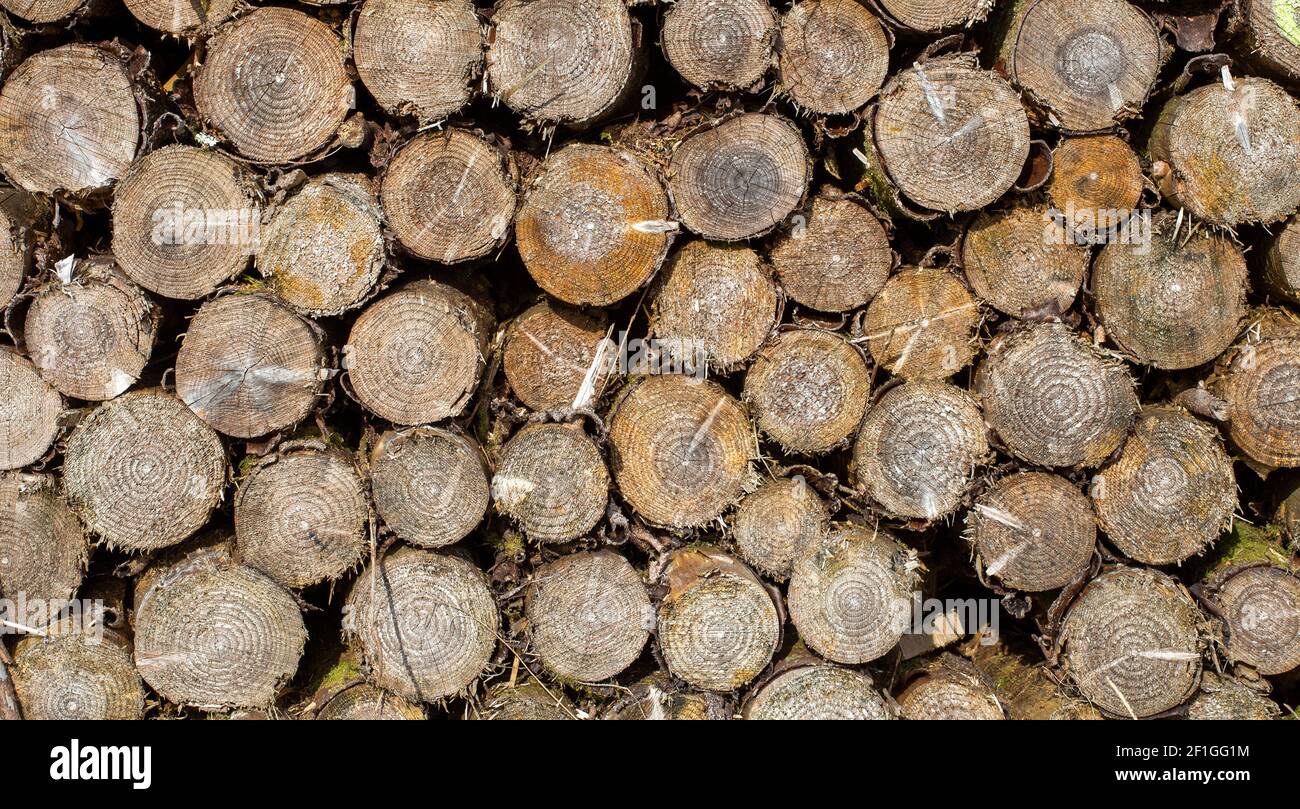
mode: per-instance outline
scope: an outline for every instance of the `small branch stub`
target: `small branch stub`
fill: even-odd
[[[482,520],[489,502],[488,471],[482,450],[473,440],[459,432],[435,427],[419,427],[410,430],[385,433],[375,444],[370,461],[371,481],[375,507],[384,523],[400,537],[421,547],[436,548],[455,543],[467,536]]]
[[[527,538],[540,543],[558,543],[580,538],[592,530],[605,514],[609,487],[609,474],[599,449],[583,431],[580,424],[529,424],[513,436],[502,449],[492,487],[496,507],[519,523]]]

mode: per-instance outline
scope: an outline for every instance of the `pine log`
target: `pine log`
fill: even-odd
[[[375,508],[386,526],[408,542],[422,547],[437,548],[453,544],[468,536],[483,519],[490,497],[487,464],[482,449],[470,438],[451,428],[419,427],[408,430],[384,433],[376,442],[370,456],[371,482]]]
[[[757,87],[773,63],[773,47],[778,35],[777,17],[768,0],[680,0],[668,7],[663,19],[660,42],[665,57],[681,76],[693,85],[702,89],[747,90]]]

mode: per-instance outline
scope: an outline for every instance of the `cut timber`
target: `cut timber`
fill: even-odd
[[[1226,579],[1215,584],[1211,596],[1224,623],[1224,634],[1228,657],[1252,666],[1263,675],[1283,674],[1300,666],[1300,579],[1290,570],[1266,565],[1255,565],[1228,572]]]
[[[987,0],[878,0],[881,7],[893,20],[902,26],[917,32],[932,33],[971,25],[984,19],[993,4]]]
[[[215,711],[231,707],[268,708],[296,671],[308,636],[295,597],[267,576],[251,568],[234,563],[224,553],[201,549],[141,578],[135,594],[135,663],[145,681],[167,701]]]
[[[677,530],[707,525],[737,501],[751,477],[750,461],[756,451],[751,427],[740,404],[716,383],[676,375],[650,376],[634,384],[613,407],[610,421],[611,467],[624,500],[642,517],[657,525]]]
[[[191,36],[209,33],[232,16],[238,5],[238,0],[208,0],[202,4],[189,0],[125,0],[126,9],[142,23],[161,32],[178,36]]]
[[[1230,227],[1249,222],[1272,223],[1292,214],[1300,204],[1300,112],[1294,99],[1274,83],[1256,77],[1238,77],[1229,91],[1219,80],[1169,100],[1160,113],[1151,134],[1149,149],[1153,160],[1152,173],[1171,204],[1187,208],[1190,213],[1213,224]]]
[[[364,682],[357,682],[340,690],[321,707],[313,719],[328,721],[351,720],[356,721],[395,720],[420,721],[426,718],[424,710],[421,706]]]
[[[176,544],[200,529],[222,497],[227,471],[226,455],[218,435],[180,400],[158,388],[127,393],[98,407],[80,422],[68,440],[65,453],[63,482],[70,504],[92,530],[112,546],[135,551],[152,550]]]
[[[898,696],[901,718],[908,720],[1003,720],[1008,717],[985,674],[968,661],[950,654],[944,654],[927,666]]]
[[[23,333],[27,349],[43,379],[66,396],[89,401],[104,401],[122,393],[138,380],[152,353],[161,311],[147,295],[121,273],[111,259],[95,258],[76,262],[70,282],[53,281],[37,291],[28,309]]]
[[[1290,314],[1268,313],[1249,327],[1245,339],[1223,355],[1211,381],[1211,391],[1227,402],[1229,435],[1236,446],[1255,461],[1270,467],[1300,467],[1300,370],[1300,323]]]
[[[604,312],[578,310],[554,302],[547,298],[526,310],[512,321],[506,337],[502,365],[511,389],[524,405],[536,411],[562,410],[575,404],[589,372],[595,365],[596,369],[591,381],[593,396],[604,389],[614,367],[615,358],[609,353],[613,345],[605,342],[610,327]]]
[[[207,57],[194,81],[194,98],[199,113],[244,156],[264,163],[283,163],[307,156],[329,145],[355,103],[354,89],[345,66],[345,49],[341,40],[327,25],[302,12],[284,8],[269,7],[256,9],[226,28],[208,44]]]
[[[1123,443],[1138,407],[1134,381],[1125,366],[1104,356],[1061,323],[1035,325],[1004,335],[992,344],[974,379],[988,424],[1014,455],[1033,464],[1057,467],[1088,467],[1100,464]]]
[[[482,520],[489,502],[489,486],[487,466],[482,450],[473,440],[456,431],[433,427],[419,427],[409,430],[385,433],[375,444],[370,459],[371,484],[375,507],[385,524],[400,537],[421,547],[436,548],[452,544],[466,537]]]
[[[1286,300],[1300,305],[1300,217],[1292,217],[1277,236],[1270,243],[1264,260],[1265,264],[1264,278],[1271,292]]]
[[[1090,256],[1088,249],[1076,243],[1074,237],[1045,205],[1019,205],[1009,209],[977,215],[962,241],[962,259],[967,279],[976,295],[1002,312],[1017,318],[1028,313],[1052,308],[1063,313],[1071,308],[1088,271]]]
[[[771,230],[797,208],[803,198],[811,175],[809,153],[799,130],[785,118],[773,114],[746,113],[691,133],[674,150],[668,172],[668,189],[684,226],[708,239],[735,241],[761,235]]]
[[[539,568],[527,592],[526,605],[529,633],[535,651],[549,671],[568,681],[593,683],[609,679],[622,672],[639,657],[655,624],[655,613],[641,575],[621,556],[608,550],[566,556]]]
[[[781,670],[750,693],[742,709],[743,719],[764,721],[771,720],[835,721],[850,720],[891,720],[897,718],[897,706],[881,694],[868,673],[825,663],[808,656]]]
[[[679,362],[690,363],[700,352],[707,354],[709,367],[720,373],[726,373],[740,366],[754,354],[776,326],[778,315],[778,292],[769,267],[755,251],[743,246],[709,244],[695,240],[677,251],[667,263],[652,292],[650,333],[663,350],[673,353]],[[687,366],[682,371],[700,370]]]
[[[892,388],[881,397],[867,414],[853,449],[852,469],[856,485],[891,514],[931,521],[955,512],[972,483],[975,467],[983,463],[989,454],[983,417],[976,399],[960,388],[937,382],[911,382]]]
[[[829,195],[824,190],[812,202],[805,221],[793,216],[797,224],[779,237],[768,255],[784,290],[795,302],[814,309],[829,312],[844,312],[866,305],[884,286],[893,264],[893,255],[885,229],[867,207],[856,199]]]
[[[702,89],[746,90],[759,84],[773,62],[773,46],[777,36],[777,18],[768,0],[680,0],[668,7],[662,23],[661,46],[667,60],[685,80]]]
[[[952,376],[970,363],[975,356],[976,333],[982,318],[978,306],[965,284],[954,273],[938,268],[907,267],[892,276],[868,307],[864,321],[865,341],[875,361],[895,375],[907,380],[940,380]]]
[[[599,448],[582,430],[581,424],[542,423],[525,426],[503,446],[492,483],[493,496],[498,509],[516,521],[529,539],[541,543],[559,543],[583,537],[604,517],[608,500],[609,474]]]
[[[458,558],[404,546],[386,555],[364,572],[354,585],[348,603],[347,629],[358,643],[375,684],[415,702],[429,702],[464,691],[486,669],[498,639],[500,616],[486,575],[473,564]]]
[[[985,576],[996,578],[1009,588],[1027,592],[1042,592],[1063,587],[1085,572],[1094,554],[1097,537],[1097,524],[1092,505],[1076,486],[1060,476],[1039,472],[1023,472],[1002,478],[981,495],[968,518],[977,555],[977,564]]]
[[[142,118],[133,83],[122,61],[108,49],[82,44],[72,44],[34,54],[18,66],[8,77],[0,93],[0,168],[8,179],[28,191],[47,194],[62,193],[83,196],[105,189],[125,174],[137,152],[141,140]]]
[[[0,309],[4,308],[20,292],[33,265],[34,253],[37,241],[35,231],[49,213],[48,206],[32,194],[0,184]]]
[[[139,285],[162,296],[187,300],[204,297],[246,267],[260,237],[261,210],[253,179],[232,159],[212,151],[175,144],[152,152],[136,162],[116,189],[112,210],[112,250],[122,269]]]
[[[0,596],[11,601],[24,597],[31,603],[65,601],[72,598],[81,585],[90,551],[89,541],[85,530],[58,490],[58,479],[51,475],[20,472],[2,472],[0,476]]]
[[[677,226],[672,220],[669,199],[657,176],[639,159],[620,149],[588,144],[571,144],[548,157],[521,207],[515,225],[519,253],[530,275],[544,290],[567,303],[579,305],[605,305],[615,303],[642,286],[653,275],[663,261]]]
[[[771,594],[754,573],[739,560],[706,545],[696,545],[673,552],[659,582],[668,589],[659,607],[658,642],[668,670],[675,676],[696,687],[715,692],[730,692],[753,680],[767,667],[780,644],[781,629],[779,616]]]
[[[418,257],[449,264],[486,256],[505,242],[516,210],[516,191],[506,167],[506,155],[500,148],[465,130],[450,128],[443,131],[423,132],[401,147],[382,175],[381,195],[385,216],[402,246]]]
[[[544,687],[539,681],[527,680],[516,684],[505,683],[489,688],[480,706],[472,706],[473,719],[492,721],[557,721],[577,718],[560,691]]]
[[[1029,122],[1018,95],[1001,77],[979,70],[973,58],[966,56],[944,57],[917,64],[897,74],[884,88],[874,119],[874,141],[888,176],[904,195],[924,208],[952,213],[983,208],[1000,198],[1016,182],[1029,155],[1030,139]]]
[[[1148,14],[1125,0],[1033,0],[1015,5],[998,60],[1014,83],[1026,90],[1053,124],[1070,131],[1102,131],[1140,111],[1155,83],[1162,63],[1164,46],[1154,21]]]
[[[1123,236],[1125,224],[1135,215],[1145,187],[1142,165],[1136,153],[1123,139],[1112,135],[1065,137],[1053,152],[1053,170],[1047,188],[1055,213],[1072,228],[1077,240],[1085,242],[1108,241],[1117,233]]]
[[[1247,314],[1248,269],[1242,252],[1229,240],[1203,229],[1189,235],[1174,235],[1178,215],[1168,210],[1153,217],[1149,244],[1107,244],[1096,257],[1091,283],[1097,314],[1109,338],[1139,361],[1164,369],[1187,369],[1210,361],[1227,349],[1239,334]]]
[[[177,395],[201,418],[221,433],[239,438],[251,438],[291,427],[305,419],[317,405],[324,386],[326,357],[319,329],[270,295],[234,293],[219,297],[202,305],[191,320],[176,358],[175,377]]]
[[[381,215],[371,181],[363,175],[328,174],[311,181],[293,197],[275,209],[256,255],[256,266],[272,292],[302,314],[313,316],[336,316],[360,304],[373,290],[385,265]]]
[[[421,122],[434,122],[458,111],[468,103],[473,93],[474,85],[484,66],[483,35],[474,4],[468,0],[365,0],[357,14],[352,40],[353,58],[362,82],[383,108],[393,115],[413,114]]]
[[[828,506],[802,477],[796,477],[768,481],[743,499],[731,520],[732,535],[741,558],[760,572],[780,582],[789,577],[795,560],[805,548],[818,543],[829,528]]]
[[[1242,22],[1249,61],[1286,83],[1295,84],[1300,81],[1300,7],[1289,0],[1244,0],[1240,5],[1243,12]]]
[[[629,686],[626,696],[615,703],[603,718],[612,720],[627,721],[723,721],[732,719],[733,711],[731,701],[722,695],[686,688],[674,683],[662,673],[656,672]]]
[[[8,347],[0,347],[0,389],[7,393],[0,403],[0,469],[16,469],[34,463],[42,458],[51,447],[60,430],[59,421],[64,409],[63,399],[57,391],[41,378],[33,364],[29,360]]]
[[[367,547],[368,502],[366,487],[349,452],[316,442],[301,442],[282,445],[275,453],[257,462],[245,477],[234,498],[233,510],[236,545],[241,561],[265,573],[290,589],[338,579],[359,563]]]
[[[493,15],[493,29],[488,38],[487,71],[495,97],[526,119],[582,126],[590,124],[610,113],[636,90],[635,81],[642,70],[641,33],[622,0],[500,0]]]
[[[1204,671],[1198,693],[1188,705],[1186,719],[1191,720],[1254,720],[1259,721],[1275,719],[1281,712],[1279,706],[1266,695],[1267,685],[1220,675],[1210,671]]]
[[[1282,490],[1281,502],[1277,510],[1276,519],[1283,529],[1289,536],[1293,547],[1300,547],[1300,476],[1295,476]]]
[[[888,72],[890,41],[881,22],[859,0],[801,0],[782,17],[777,47],[779,91],[789,96],[795,105],[803,110],[820,114],[838,114],[851,113],[864,105],[882,86]]]
[[[369,305],[354,322],[345,352],[347,375],[357,400],[374,414],[400,425],[430,423],[461,415],[477,388],[484,370],[493,321],[489,312],[471,297],[448,285],[423,278],[410,283]]]
[[[76,621],[66,621],[55,626],[43,636],[25,638],[18,643],[14,657],[13,682],[25,720],[138,720],[143,718],[145,699],[144,687],[132,661],[128,644],[117,633],[78,626]]]
[[[0,0],[0,8],[28,22],[40,24],[57,22],[80,14],[88,9],[92,4],[92,0]]]
[[[911,623],[912,600],[917,578],[913,572],[914,558],[888,530],[852,524],[837,524],[817,542],[804,548],[796,559],[790,581],[788,598],[789,614],[802,642],[826,659],[854,666],[878,659],[895,647]]]
[[[1198,629],[1203,619],[1192,598],[1176,580],[1154,570],[1121,567],[1108,570],[1088,584],[1069,608],[1056,641],[1066,673],[1086,698],[1112,716],[1136,719],[1153,716],[1183,704],[1195,693],[1201,673],[1201,642]]]
[[[870,400],[871,374],[860,351],[841,335],[816,329],[788,329],[780,332],[759,351],[745,377],[742,399],[750,406],[759,429],[776,441],[789,453],[817,454],[829,451],[846,443],[857,428],[866,412]]]
[[[1109,539],[1128,557],[1149,566],[1179,563],[1206,549],[1230,526],[1237,503],[1237,488],[1231,460],[1223,448],[1216,429],[1176,408],[1149,408],[1142,412],[1118,459],[1099,473],[1090,486],[1100,524]]]

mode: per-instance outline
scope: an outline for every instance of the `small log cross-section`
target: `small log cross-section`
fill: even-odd
[[[1057,639],[1065,671],[1084,696],[1112,716],[1137,719],[1152,716],[1181,705],[1194,694],[1201,672],[1200,613],[1187,591],[1171,577],[1153,570],[1120,567],[1105,572],[1088,584],[1069,608]]]
[[[794,665],[786,666],[754,690],[746,700],[742,710],[743,718],[749,720],[802,720],[806,721],[887,720],[897,719],[897,707],[883,696],[868,673],[820,662],[809,656]]]
[[[975,547],[984,575],[995,578],[1007,587],[1026,592],[1041,592],[1063,587],[1085,571],[1096,549],[1097,527],[1092,505],[1076,486],[1060,476],[1039,472],[1023,472],[1002,478],[978,499],[969,518]]]
[[[237,438],[251,438],[297,425],[317,406],[325,381],[325,353],[319,329],[275,298],[267,295],[235,293],[219,297],[202,305],[191,320],[176,359],[175,375],[177,395],[200,417],[218,431]]]
[[[751,357],[776,326],[778,314],[778,291],[769,267],[755,251],[743,246],[710,244],[702,241],[693,241],[679,249],[665,265],[664,271],[654,285],[651,301],[651,335],[662,343],[665,351],[677,348],[681,362],[698,361],[697,353],[706,353],[710,368],[722,374],[738,367]]]
[[[330,721],[356,720],[363,721],[383,720],[388,721],[420,721],[426,718],[424,710],[421,706],[359,680],[337,692],[324,703],[314,717],[315,720]]]
[[[1293,97],[1269,80],[1253,77],[1234,78],[1231,91],[1219,80],[1169,100],[1152,129],[1149,148],[1153,160],[1152,173],[1172,205],[1186,207],[1194,216],[1216,225],[1231,227],[1250,222],[1272,223],[1294,213],[1300,202],[1300,111]]]
[[[1109,241],[1125,233],[1124,226],[1137,211],[1145,183],[1141,162],[1131,147],[1121,138],[1110,134],[1064,138],[1053,152],[1053,168],[1047,191],[1060,220],[1079,241]]]
[[[329,145],[355,103],[354,90],[345,65],[345,49],[342,41],[326,24],[300,11],[284,8],[266,7],[253,10],[209,41],[207,57],[194,82],[194,98],[199,112],[242,154],[256,162],[286,163],[313,153]]]
[[[946,654],[928,665],[898,696],[901,718],[908,720],[1003,720],[1007,718],[1005,710],[984,674],[967,660]]]
[[[639,657],[655,624],[655,614],[642,578],[626,559],[608,550],[565,556],[538,569],[527,593],[526,608],[530,636],[535,650],[545,666],[558,677],[577,682],[600,682],[619,674]]]
[[[786,119],[774,114],[746,113],[687,135],[674,151],[668,171],[668,190],[684,225],[704,238],[734,242],[767,233],[793,212],[803,199],[811,174],[808,149],[798,129]]]
[[[123,0],[127,10],[143,24],[162,32],[179,36],[184,35],[207,34],[232,16],[238,4],[238,0],[210,0],[200,5],[191,0]]]
[[[788,231],[782,233],[770,251],[769,258],[786,294],[800,305],[827,312],[844,312],[866,305],[883,288],[892,267],[893,257],[885,229],[867,207],[858,200],[821,194],[813,199],[805,220],[798,215],[791,218],[795,223]]]
[[[978,305],[965,285],[954,273],[938,268],[908,267],[891,277],[869,306],[864,321],[865,341],[875,361],[895,375],[908,380],[938,380],[950,377],[968,365],[975,356],[976,334],[981,318]]]
[[[979,214],[965,235],[962,244],[962,258],[967,279],[976,295],[999,310],[1014,317],[1053,306],[1061,313],[1071,308],[1087,273],[1090,255],[1086,247],[1076,244],[1073,233],[1066,230],[1063,222],[1058,222],[1045,205],[1024,205],[997,212]]]
[[[70,282],[53,281],[37,292],[27,311],[24,334],[28,351],[43,379],[69,397],[90,401],[104,401],[122,393],[138,380],[152,353],[160,311],[148,296],[119,271],[112,260],[94,259],[77,262]]]
[[[349,452],[315,443],[288,444],[257,464],[247,475],[235,496],[233,509],[236,543],[242,562],[263,571],[288,588],[301,588],[323,581],[338,579],[360,562],[367,545],[366,531],[369,512],[366,487]]]
[[[1292,217],[1270,244],[1264,260],[1264,277],[1270,291],[1274,294],[1292,303],[1300,304],[1300,217]]]
[[[739,554],[743,560],[768,577],[781,581],[789,577],[794,561],[805,548],[817,544],[828,529],[829,517],[827,505],[810,485],[800,477],[773,480],[765,483],[741,501],[731,521],[732,534]]]
[[[346,629],[359,646],[373,683],[415,702],[430,702],[463,691],[487,668],[499,634],[500,615],[486,576],[475,565],[462,559],[404,546],[384,556],[354,583],[349,599]]]
[[[1255,461],[1272,467],[1300,467],[1300,355],[1300,324],[1293,316],[1265,317],[1247,329],[1247,338],[1222,356],[1210,387],[1228,404],[1228,431],[1233,443]]]
[[[386,526],[406,541],[423,547],[436,548],[452,544],[464,538],[481,522],[489,504],[489,482],[486,462],[482,450],[473,440],[459,432],[435,427],[419,427],[406,431],[385,433],[375,444],[370,459],[371,482],[375,508]]]
[[[461,415],[477,388],[486,365],[487,345],[493,324],[491,314],[473,298],[452,287],[433,280],[421,279],[410,283],[370,304],[355,321],[345,351],[347,376],[357,400],[372,413],[400,425],[431,423]]]
[[[975,467],[984,462],[989,453],[983,417],[976,399],[960,388],[937,382],[912,382],[892,388],[881,397],[867,414],[853,449],[853,474],[857,486],[892,515],[928,520],[938,519],[956,511],[973,481]]]
[[[659,607],[658,642],[669,672],[699,689],[729,693],[754,679],[768,666],[780,643],[781,631],[778,614],[771,594],[756,575],[740,561],[710,546],[697,545],[675,551],[663,571],[660,582],[668,591]]]
[[[1223,448],[1215,428],[1182,411],[1170,408],[1154,408],[1143,411],[1117,460],[1097,474],[1090,487],[1100,523],[1108,538],[1127,556],[1146,565],[1163,565],[1181,562],[1211,545],[1230,524],[1237,505],[1236,483],[1231,460]]]
[[[589,373],[596,368],[591,380],[593,394],[602,390],[614,369],[613,343],[604,343],[609,330],[608,320],[601,312],[577,310],[545,299],[517,316],[511,324],[506,336],[502,365],[511,389],[525,406],[538,411],[559,410],[573,406]]]
[[[419,257],[448,264],[484,257],[506,241],[516,209],[516,191],[506,168],[506,156],[500,148],[465,130],[450,127],[443,131],[424,132],[402,146],[386,168],[380,188],[384,215],[402,247]]]
[[[133,663],[128,645],[117,633],[110,630],[99,637],[89,627],[78,627],[72,620],[55,626],[43,637],[27,637],[18,643],[14,657],[13,682],[25,720],[137,720],[143,718],[145,699],[144,687]]]
[[[1123,365],[1104,356],[1062,324],[1041,324],[1004,335],[994,342],[976,375],[975,386],[989,424],[1011,453],[1031,463],[1057,467],[1088,467],[1098,465],[1121,445],[1139,407],[1133,379]]]
[[[757,86],[772,65],[774,43],[777,36],[777,18],[768,0],[681,0],[668,6],[664,16],[660,39],[663,52],[669,63],[690,83],[702,89],[744,90]]]
[[[107,49],[83,44],[71,44],[32,55],[15,69],[0,90],[0,170],[14,183],[31,192],[50,194],[60,192],[81,196],[100,192],[125,175],[140,145],[142,127],[141,112],[130,75],[119,56]]]
[[[235,161],[219,153],[189,146],[173,145],[154,151],[137,161],[118,186],[112,206],[112,250],[122,270],[141,286],[165,297],[190,300],[204,297],[245,268],[260,236],[261,205],[252,179]]]
[[[34,603],[41,600],[53,602],[71,599],[82,583],[90,548],[87,533],[58,490],[56,478],[50,475],[14,471],[0,473],[0,597],[13,600],[23,597]]]
[[[1176,236],[1177,214],[1167,210],[1152,219],[1150,241],[1144,244],[1108,244],[1096,258],[1091,284],[1098,315],[1110,339],[1140,361],[1164,369],[1186,369],[1208,362],[1226,350],[1237,336],[1245,319],[1248,272],[1244,255],[1228,239],[1203,230]]]
[[[204,549],[142,578],[135,595],[135,663],[142,677],[158,694],[175,703],[213,711],[233,707],[268,708],[297,669],[308,636],[297,603],[291,594],[267,576],[251,568],[231,562],[225,554]]]
[[[270,290],[300,313],[311,316],[337,316],[360,304],[373,290],[385,265],[382,219],[370,180],[362,175],[328,174],[316,179],[275,210],[256,255],[256,268],[266,280]]]
[[[987,0],[876,0],[889,17],[902,26],[916,32],[934,33],[971,25],[984,19],[993,4]]]
[[[780,332],[759,352],[745,377],[742,399],[750,405],[758,428],[775,440],[789,453],[818,454],[845,444],[860,424],[869,404],[871,374],[860,351],[839,334],[813,329],[793,329]]]
[[[0,346],[0,390],[6,391],[6,397],[0,403],[0,469],[17,469],[36,462],[47,453],[60,431],[60,418],[64,409],[63,399],[57,391],[41,378],[32,362],[10,348]]]
[[[611,466],[622,497],[639,515],[654,524],[674,529],[685,529],[707,524],[736,502],[753,474],[749,463],[756,450],[750,424],[740,404],[718,384],[676,375],[650,376],[635,384],[614,406],[610,424]]]
[[[800,109],[819,114],[850,114],[865,104],[883,85],[889,66],[889,39],[881,22],[859,0],[804,0],[795,5],[782,17],[777,52],[779,62],[778,86]]]
[[[918,63],[898,73],[884,88],[874,120],[874,140],[889,178],[907,198],[928,209],[947,212],[976,210],[994,202],[1015,184],[1029,155],[1030,133],[1028,118],[1016,92],[999,76],[979,70],[971,57],[955,55]]]
[[[1300,666],[1300,579],[1291,571],[1267,565],[1250,566],[1231,574],[1216,586],[1213,597],[1223,616],[1226,647],[1230,658],[1247,663],[1263,675],[1283,674]]]
[[[460,110],[471,98],[476,80],[484,66],[483,35],[474,4],[468,0],[365,0],[357,14],[352,42],[353,58],[362,82],[383,108],[394,115],[412,114],[422,122],[438,121]]]
[[[586,126],[610,113],[636,89],[634,82],[643,69],[639,25],[633,22],[622,0],[502,0],[494,10],[493,27],[488,39],[487,70],[493,92],[500,101],[527,119]]]
[[[789,587],[788,604],[792,621],[804,643],[827,659],[851,666],[876,660],[891,650],[911,625],[912,601],[916,580],[906,551],[890,531],[849,524],[837,524],[819,541],[805,547],[795,561]]]
[[[542,165],[542,174],[534,181],[515,223],[519,253],[530,275],[547,293],[574,305],[608,305],[623,299],[644,284],[662,264],[677,226],[671,219],[670,201],[660,181],[642,161],[621,149],[589,144],[572,144],[551,155]]]
[[[528,539],[542,543],[558,543],[584,537],[605,515],[610,479],[599,448],[582,430],[581,424],[529,424],[511,437],[501,452],[492,486],[493,496],[498,508],[519,523]]]
[[[68,440],[65,452],[63,482],[70,504],[90,529],[112,546],[130,550],[152,550],[176,544],[200,529],[222,497],[227,471],[227,457],[218,435],[180,400],[158,388],[130,392],[98,407],[79,423]]]
[[[1071,131],[1102,131],[1139,111],[1155,83],[1163,58],[1163,44],[1155,23],[1147,13],[1125,0],[1035,0],[1015,6],[1002,48],[1001,61],[1013,82],[1027,90],[1031,100],[1040,105],[1051,123]]]

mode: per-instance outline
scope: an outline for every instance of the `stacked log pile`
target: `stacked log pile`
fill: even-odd
[[[1300,7],[1257,0],[498,0],[367,0],[321,3],[158,0],[0,0],[0,630],[0,718],[631,719],[1270,718],[1297,711],[1300,693]]]

